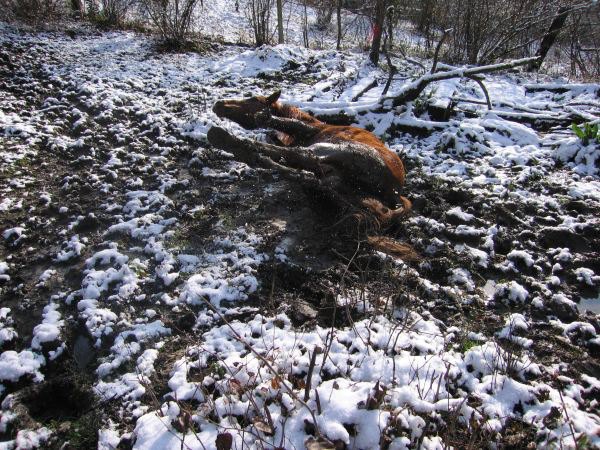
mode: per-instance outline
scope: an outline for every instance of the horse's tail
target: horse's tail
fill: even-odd
[[[412,261],[419,260],[420,258],[419,254],[408,244],[403,243],[393,238],[385,236],[376,235],[374,236],[367,236],[367,241],[372,248],[388,255],[396,257],[405,261]]]

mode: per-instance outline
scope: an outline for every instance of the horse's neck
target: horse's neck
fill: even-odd
[[[279,103],[275,104],[275,113],[278,117],[294,119],[299,120],[308,124],[317,125],[323,124],[323,123],[309,114],[302,111],[296,107]]]

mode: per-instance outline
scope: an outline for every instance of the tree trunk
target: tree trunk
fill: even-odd
[[[376,3],[374,15],[373,36],[371,48],[369,58],[374,65],[377,65],[379,61],[379,56],[384,23],[385,19],[386,4],[386,0],[377,0]]]
[[[72,11],[76,13],[77,17],[81,18],[83,15],[83,5],[82,0],[71,0],[71,7]]]
[[[87,8],[86,14],[87,12],[88,17],[95,17],[98,13],[98,6],[96,0],[86,0],[87,6],[86,4]]]
[[[303,38],[304,44],[306,48],[309,48],[308,29],[308,25],[307,4],[307,0],[304,0],[304,4],[303,25]]]
[[[569,7],[561,7],[543,38],[536,56],[540,58],[529,65],[528,70],[531,71],[535,71],[539,70],[549,51],[553,45],[560,32],[564,26],[567,19],[571,11]]]
[[[337,28],[337,40],[336,49],[339,50],[341,49],[342,31],[341,8],[342,10],[342,0],[337,0],[336,8]]]
[[[277,12],[278,34],[278,43],[280,44],[284,44],[284,40],[283,19],[282,0],[277,0]]]

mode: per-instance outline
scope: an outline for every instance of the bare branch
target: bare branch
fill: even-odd
[[[434,56],[433,63],[430,73],[432,74],[436,72],[437,65],[438,63],[439,53],[442,46],[449,33],[452,32],[452,29],[447,29],[445,30],[444,30],[443,34],[438,43],[435,50]]]

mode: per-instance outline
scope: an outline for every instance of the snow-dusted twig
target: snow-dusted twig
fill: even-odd
[[[205,299],[204,302],[211,311],[215,313],[232,332],[232,337],[243,345],[253,353],[267,368],[273,375],[277,377],[278,373],[268,360],[253,348],[235,329],[222,313],[213,305],[209,301]],[[314,411],[309,407],[307,403],[300,398],[284,381],[280,384],[286,390],[289,395],[307,409],[313,420],[313,422],[317,436],[320,437],[321,433],[319,427]]]
[[[561,401],[561,405],[563,409],[566,419],[568,425],[571,432],[571,435],[573,439],[575,448],[578,448],[578,442],[571,418],[569,417],[568,410],[566,406],[562,391],[560,386],[558,386],[557,391],[559,395]]]
[[[312,353],[309,366],[306,383],[305,389],[304,400],[306,402],[309,400],[312,381],[312,377],[316,361],[317,354],[321,353],[322,349],[316,345]]]
[[[370,90],[374,88],[378,85],[377,79],[375,79],[370,83],[352,98],[352,102],[356,102],[357,101],[366,93]]]

